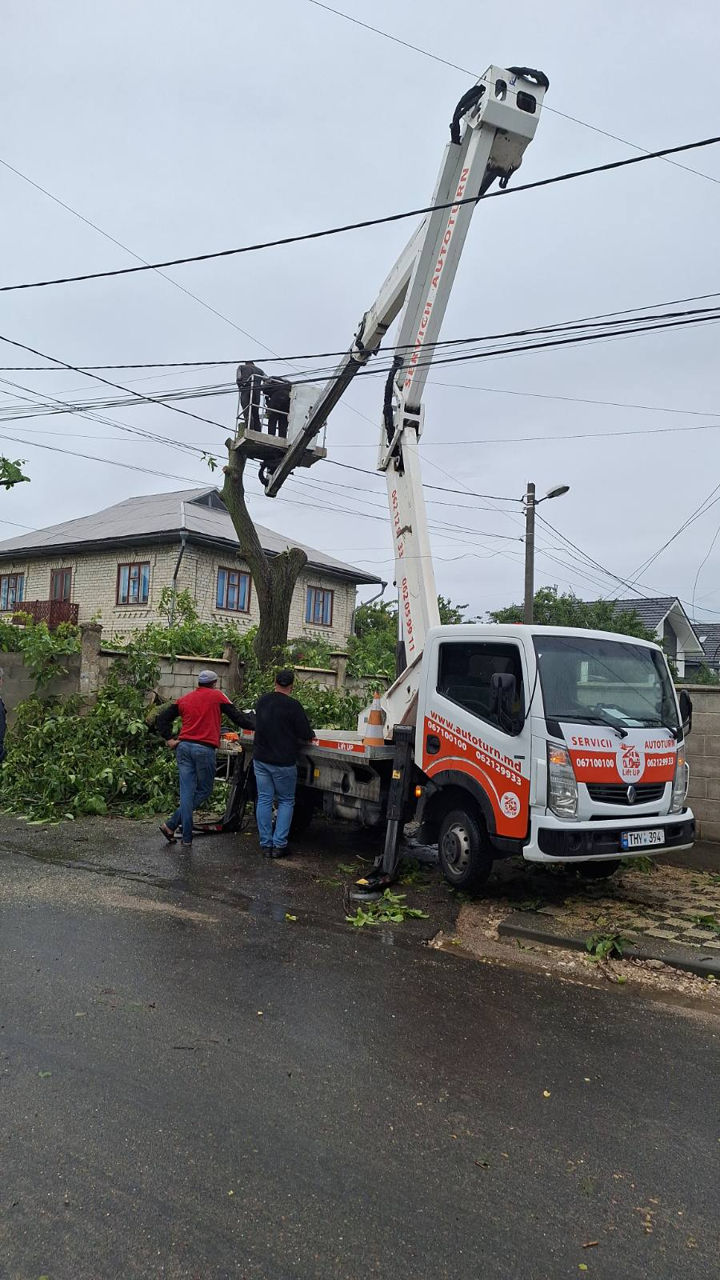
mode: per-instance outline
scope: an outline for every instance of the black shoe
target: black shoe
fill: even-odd
[[[291,851],[289,846],[279,847],[274,846],[270,852],[269,850],[269,855],[273,858],[280,858],[290,856]]]

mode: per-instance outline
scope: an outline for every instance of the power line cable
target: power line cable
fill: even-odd
[[[130,395],[137,400],[153,404],[227,431],[226,425],[170,404],[166,404],[163,400],[151,397],[139,392],[134,392],[129,388],[117,383],[108,380],[95,373],[86,372],[78,367],[27,345],[11,339],[4,335],[0,335],[0,341],[19,349],[26,351],[42,359],[52,360],[58,365],[68,370],[87,377]]]
[[[699,566],[694,579],[692,593],[691,618],[695,618],[696,589],[701,572],[707,562],[720,534],[720,524],[716,529],[707,551]]]
[[[478,78],[478,73],[448,60],[425,49],[360,20],[319,0],[308,0],[308,2],[334,15],[447,67],[458,71],[470,77]],[[564,112],[543,102],[542,112],[547,111],[633,149],[647,154],[646,149],[619,136],[570,114]],[[710,175],[674,161],[667,161],[675,166],[711,182],[716,183],[720,181]]]
[[[135,464],[84,453],[49,444],[45,442],[32,441],[13,435],[7,435],[3,434],[2,439],[12,441],[33,448],[42,449],[56,453],[101,463],[166,479],[173,479],[190,483],[195,487],[199,487],[198,479],[170,473],[166,471],[158,471]]]
[[[634,571],[633,577],[636,581],[638,576],[646,571],[673,542],[689,527],[705,514],[716,502],[720,501],[720,497],[715,497],[720,489],[720,483],[714,487],[703,501],[664,543]]]
[[[585,316],[496,335],[485,335],[474,338],[440,339],[424,344],[424,348],[431,348],[483,341],[493,338],[558,331],[605,320],[610,321],[637,314],[640,320],[661,319],[669,315],[691,315],[695,311],[670,312],[666,309],[720,297],[720,291],[699,294]],[[257,361],[262,359],[269,363],[277,362],[290,364],[344,357],[348,348],[341,350],[279,356],[273,353],[273,359],[268,361],[265,355],[236,355],[228,359],[181,361],[132,362],[105,364],[78,363],[77,368],[83,372],[146,369],[207,368],[238,365],[243,359]],[[56,372],[56,364],[28,366],[0,366],[0,372],[48,371]],[[382,353],[389,354],[416,347],[414,343],[406,344],[388,344],[382,347]],[[719,308],[715,307],[699,309],[703,315]],[[491,388],[469,388],[481,390],[498,390]],[[606,403],[602,401],[587,401],[591,403]],[[506,394],[534,394],[518,392]],[[639,313],[652,313],[640,317]],[[260,343],[264,350],[272,351]],[[453,386],[460,384],[435,384]],[[644,407],[631,405],[627,407]]]
[[[573,549],[586,558],[591,559],[589,556],[562,534],[545,520],[538,515],[537,518],[555,533]],[[642,592],[638,590],[638,584],[639,580],[636,576],[631,583],[606,570],[602,570],[607,574],[623,585],[629,586],[636,594],[642,597]],[[657,597],[663,594],[656,589],[645,584],[641,584],[644,592],[648,592]],[[692,611],[693,607],[692,603],[678,596],[681,603]],[[714,505],[716,504],[711,502],[710,506],[705,507],[705,510],[699,510],[699,513],[693,518],[697,519]],[[720,613],[720,611],[714,610],[706,610],[706,612],[716,613]],[[675,538],[671,538],[666,545],[669,545]],[[651,562],[658,557],[657,556],[651,557]],[[720,501],[720,497],[717,497],[714,502]],[[687,523],[695,522],[689,520],[684,527],[687,527]],[[704,507],[706,504],[700,504]],[[720,488],[720,484],[717,488]]]
[[[206,450],[187,443],[159,435],[120,421],[104,417],[90,409],[68,405],[61,401],[56,402],[63,406],[62,411],[84,418],[149,441],[202,456],[206,453]],[[0,377],[0,382],[15,389],[30,392],[29,396],[20,396],[21,400],[26,400],[31,404],[38,403],[32,398],[33,389]],[[10,416],[4,416],[0,414],[0,423],[15,420]],[[108,440],[112,437],[100,437]]]
[[[144,258],[79,211],[64,201],[4,159],[0,158],[0,164],[15,175],[82,222],[104,238],[121,249],[145,267],[153,270],[166,281],[211,313],[260,346],[264,345],[251,334],[206,301],[158,268],[153,266]]]
[[[138,274],[146,271],[235,256],[288,245],[316,240],[381,225],[386,225],[441,210],[458,208],[465,205],[567,182],[578,178],[616,170],[658,159],[707,147],[720,142],[720,136],[714,136],[689,143],[660,149],[637,156],[560,174],[511,187],[507,187],[450,202],[423,206],[399,213],[369,219],[224,250],[208,252],[141,265],[9,285],[0,286],[0,292],[10,292]]]
[[[433,358],[417,361],[415,367],[438,366],[451,363],[465,363],[506,354],[540,350],[614,338],[633,336],[703,323],[714,323],[720,320],[720,309],[710,308],[698,313],[671,313],[672,319],[662,323],[655,323],[656,316],[646,317],[654,323],[636,322],[632,328],[621,329],[619,333],[593,332],[541,342],[524,343],[465,353],[459,356]],[[153,397],[96,375],[78,365],[69,365],[59,360],[57,364],[125,393],[126,399],[118,398],[81,402],[89,407],[108,408],[121,407],[141,401],[172,408],[171,401],[221,396],[235,393],[232,384],[215,384],[166,390],[162,396]],[[303,370],[303,376],[293,379],[296,384],[326,383],[339,375],[333,370],[325,370],[320,373],[310,374]],[[489,341],[510,335],[491,335],[486,339],[477,338],[446,340],[442,345],[456,345]],[[357,376],[381,376],[389,371],[390,366],[379,364],[367,369],[359,370]],[[228,430],[226,425],[199,415],[176,409],[222,430]],[[14,343],[23,349],[33,351],[30,347]],[[29,412],[25,410],[18,416],[27,417]],[[560,331],[565,332],[568,326],[564,325]],[[621,322],[612,321],[611,327]],[[5,414],[6,420],[13,415]]]

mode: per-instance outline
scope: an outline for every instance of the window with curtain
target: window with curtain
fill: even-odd
[[[310,625],[332,627],[333,615],[334,592],[330,590],[311,586],[307,588],[305,622]]]
[[[12,574],[0,575],[0,610],[7,611],[15,609],[24,600],[24,572]]]
[[[248,613],[250,608],[250,575],[243,571],[220,567],[217,574],[216,607],[222,610],[244,613]]]
[[[150,562],[140,562],[138,563],[127,563],[118,565],[116,601],[118,605],[142,605],[147,604],[149,597]]]

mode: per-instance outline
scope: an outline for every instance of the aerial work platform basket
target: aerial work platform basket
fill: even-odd
[[[301,429],[316,396],[316,392],[312,385],[298,384],[291,387],[287,437],[269,434],[270,413],[262,401],[255,408],[254,415],[261,429],[251,429],[246,422],[246,414],[238,398],[235,445],[238,452],[263,464],[270,470],[287,451]],[[319,443],[315,443],[304,450],[296,465],[307,468],[326,457],[325,438],[326,428],[323,424]],[[249,405],[247,413],[248,418],[252,411]]]

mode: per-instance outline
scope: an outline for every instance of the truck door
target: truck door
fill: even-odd
[[[529,827],[530,766],[530,724],[524,725],[527,679],[521,646],[509,640],[480,640],[447,638],[439,641],[428,669],[422,725],[422,744],[417,743],[424,773],[440,786],[461,784],[480,803],[490,834],[517,839],[525,838]],[[505,696],[500,699],[496,677],[514,677],[514,685],[505,678]]]

